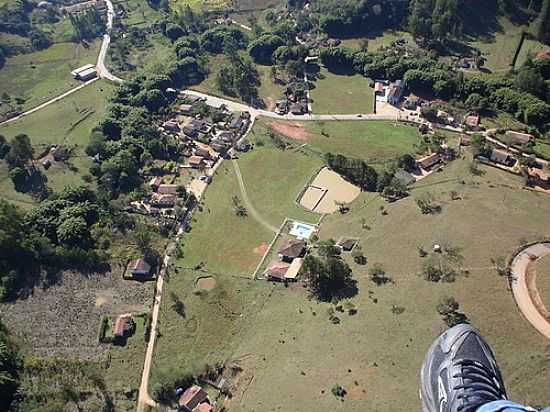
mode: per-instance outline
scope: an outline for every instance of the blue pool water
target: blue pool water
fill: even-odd
[[[290,234],[299,238],[308,239],[309,239],[311,235],[315,232],[315,226],[299,222],[294,222],[291,231],[290,229]]]

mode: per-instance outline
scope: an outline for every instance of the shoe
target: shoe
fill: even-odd
[[[429,349],[421,369],[420,384],[420,394],[423,412],[474,412],[482,405],[492,401],[508,399],[506,393],[500,372],[493,353],[478,331],[466,324],[460,324],[448,330],[436,339]]]

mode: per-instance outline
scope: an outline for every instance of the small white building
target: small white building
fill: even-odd
[[[95,78],[97,75],[97,71],[95,65],[91,64],[86,64],[88,65],[83,66],[72,71],[71,72],[71,73],[76,80],[86,81]]]

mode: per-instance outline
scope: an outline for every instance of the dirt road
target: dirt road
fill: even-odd
[[[550,323],[539,311],[530,293],[527,280],[528,267],[530,263],[543,257],[550,254],[550,242],[540,243],[528,247],[520,252],[512,261],[511,268],[513,279],[511,283],[512,291],[515,300],[521,312],[528,322],[540,333],[550,340]]]

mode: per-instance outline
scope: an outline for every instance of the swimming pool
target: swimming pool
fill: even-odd
[[[316,231],[316,227],[313,225],[306,224],[301,222],[295,222],[297,221],[293,222],[292,228],[289,233],[293,236],[304,239],[309,239],[312,234]]]

